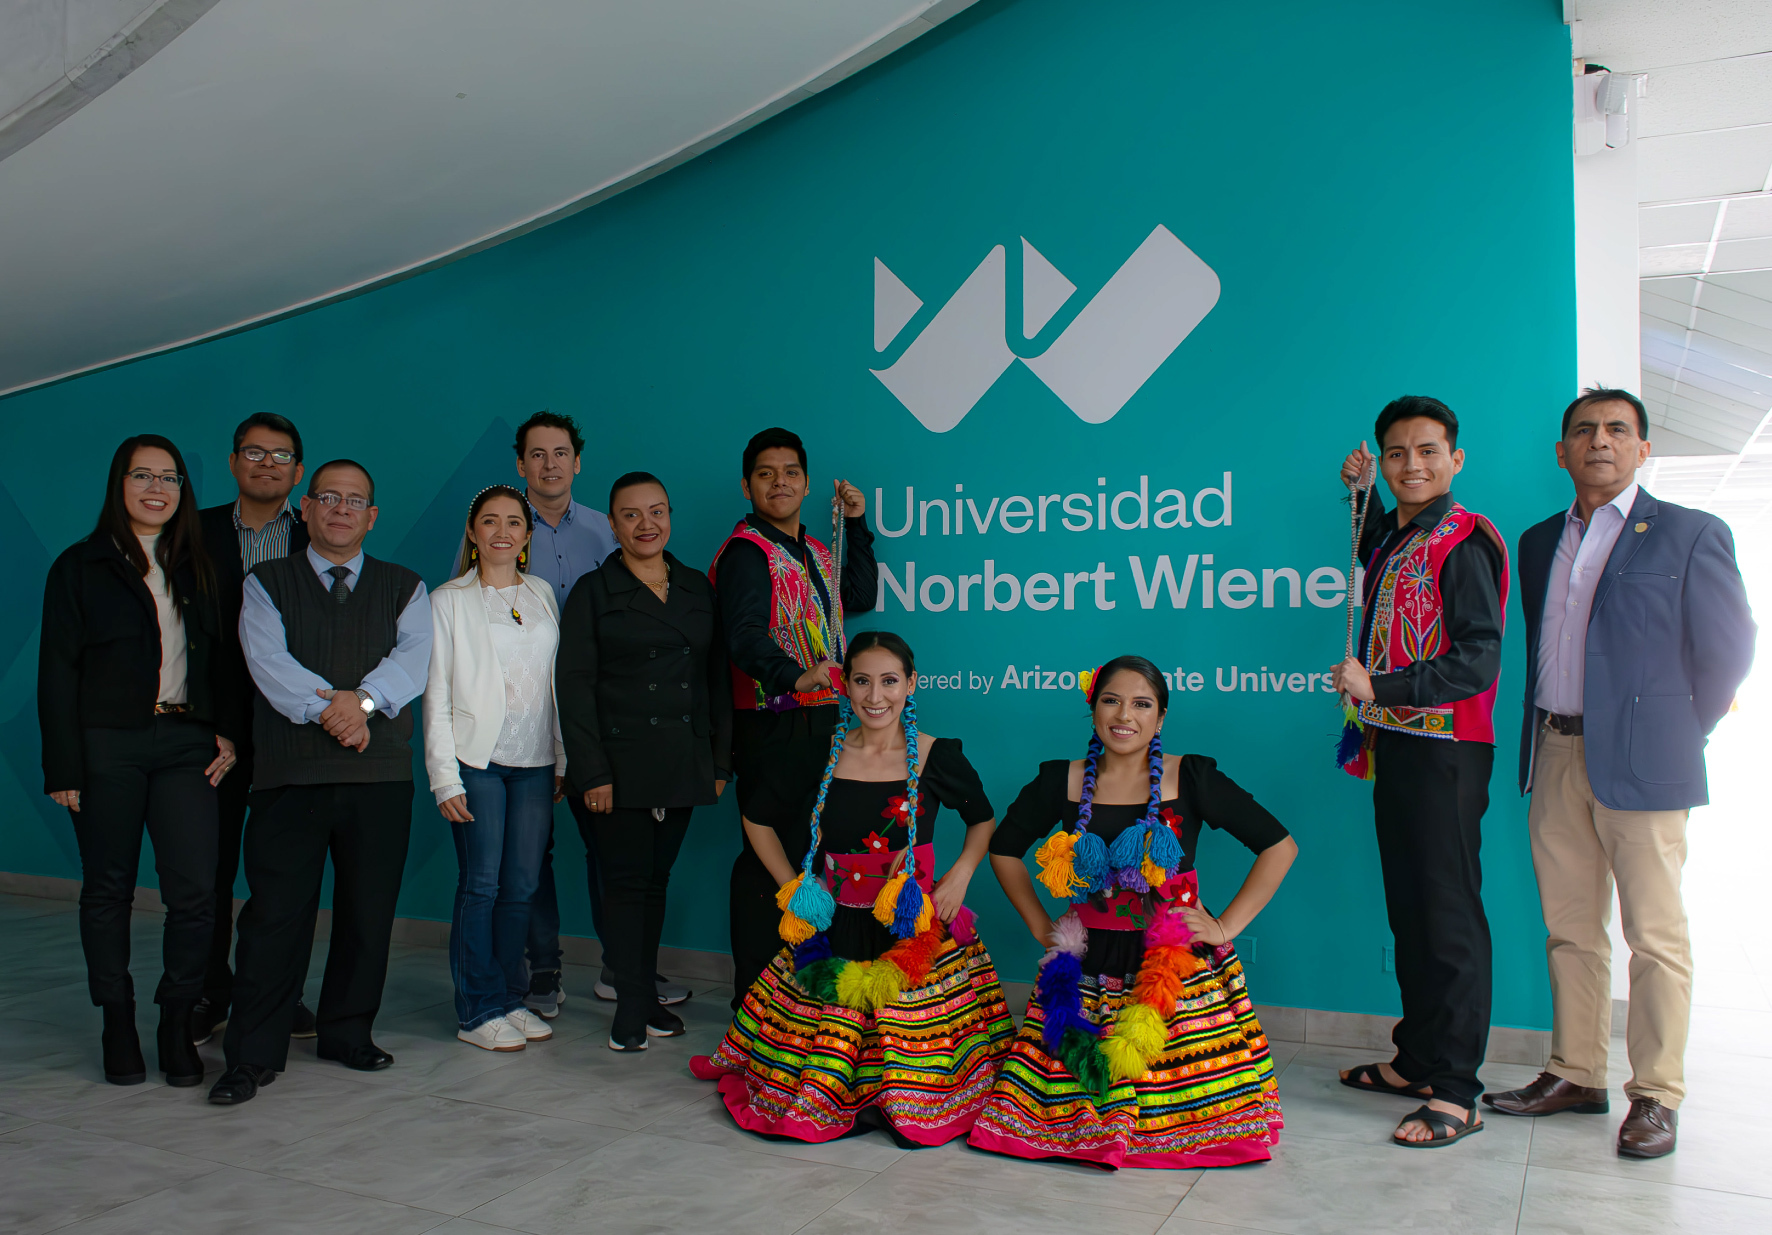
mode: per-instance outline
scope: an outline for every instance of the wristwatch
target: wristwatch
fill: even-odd
[[[359,700],[361,709],[367,718],[376,712],[376,703],[366,690],[360,687],[353,690]]]

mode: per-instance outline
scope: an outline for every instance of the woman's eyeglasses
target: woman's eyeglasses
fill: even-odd
[[[347,509],[356,512],[361,512],[370,506],[370,500],[358,495],[345,496],[333,491],[325,491],[312,495],[311,499],[330,509],[336,507],[342,502]]]
[[[263,462],[268,458],[274,465],[283,466],[293,463],[295,456],[291,450],[267,450],[254,446],[248,446],[243,448],[238,452],[248,461],[256,463]]]
[[[136,470],[126,473],[125,478],[133,490],[145,491],[158,482],[166,489],[177,491],[184,482],[184,477],[176,473],[158,474],[145,470]]]

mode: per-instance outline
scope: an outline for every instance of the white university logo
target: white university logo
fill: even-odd
[[[1110,420],[1214,307],[1221,291],[1217,274],[1165,227],[1159,224],[1041,355],[1018,358],[1007,345],[1006,254],[1002,244],[994,247],[890,367],[871,371],[927,429],[942,433],[956,426],[1013,363],[1022,362],[1080,418],[1092,424]],[[1077,290],[1075,286],[1023,237],[1022,335],[1033,339]],[[876,257],[874,264],[874,347],[885,350],[925,303]]]

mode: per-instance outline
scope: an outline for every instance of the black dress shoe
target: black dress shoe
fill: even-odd
[[[227,1000],[204,996],[198,1000],[191,1013],[190,1026],[192,1044],[199,1046],[211,1040],[218,1029],[225,1025],[229,1014],[229,1004]]]
[[[385,1069],[394,1062],[394,1057],[373,1044],[369,1043],[361,1045],[343,1048],[319,1046],[316,1053],[319,1058],[338,1062],[351,1069],[365,1072]]]
[[[261,1087],[269,1085],[275,1081],[277,1074],[273,1069],[243,1064],[227,1069],[211,1089],[208,1096],[208,1102],[218,1105],[237,1105],[251,1100]]]
[[[132,999],[125,1002],[102,1005],[104,1024],[101,1041],[104,1077],[107,1082],[118,1085],[132,1085],[142,1083],[146,1077],[146,1067],[135,1025],[135,1005]]]
[[[162,1003],[160,1021],[157,1032],[159,1063],[167,1084],[174,1087],[194,1087],[200,1084],[204,1076],[204,1065],[192,1040],[191,1019],[195,1001],[168,999]]]
[[[311,1039],[317,1037],[317,1018],[299,997],[295,1004],[291,1033],[291,1039]]]

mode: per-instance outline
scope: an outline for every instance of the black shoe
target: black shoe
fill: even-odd
[[[652,1011],[646,1022],[646,1033],[652,1037],[672,1037],[684,1035],[686,1031],[686,1024],[678,1015],[661,1006]]]
[[[311,1039],[317,1037],[317,1020],[314,1012],[309,1009],[299,996],[295,1004],[291,1033],[291,1039]]]
[[[162,1004],[157,1036],[160,1069],[164,1072],[166,1083],[174,1087],[193,1087],[201,1083],[204,1076],[204,1065],[192,1040],[191,1019],[195,1000],[167,1000]]]
[[[648,1049],[651,1031],[647,1020],[654,1010],[643,1007],[637,1009],[619,1004],[612,1025],[609,1043],[610,1049],[618,1051],[642,1051]]]
[[[204,996],[198,1000],[192,1010],[190,1031],[193,1045],[200,1046],[210,1041],[216,1032],[226,1024],[229,1013],[229,1001]]]
[[[135,1005],[132,999],[124,1002],[102,1005],[104,1024],[102,1035],[102,1050],[104,1077],[107,1082],[118,1085],[135,1085],[146,1080],[146,1067],[135,1025]]]
[[[319,1046],[316,1053],[319,1058],[339,1062],[350,1069],[367,1072],[385,1069],[394,1063],[394,1057],[373,1044],[369,1043],[345,1048],[330,1047],[323,1045]]]
[[[251,1100],[261,1087],[272,1084],[278,1075],[274,1070],[246,1064],[227,1069],[210,1090],[207,1098],[210,1103],[218,1105],[237,1105]]]

